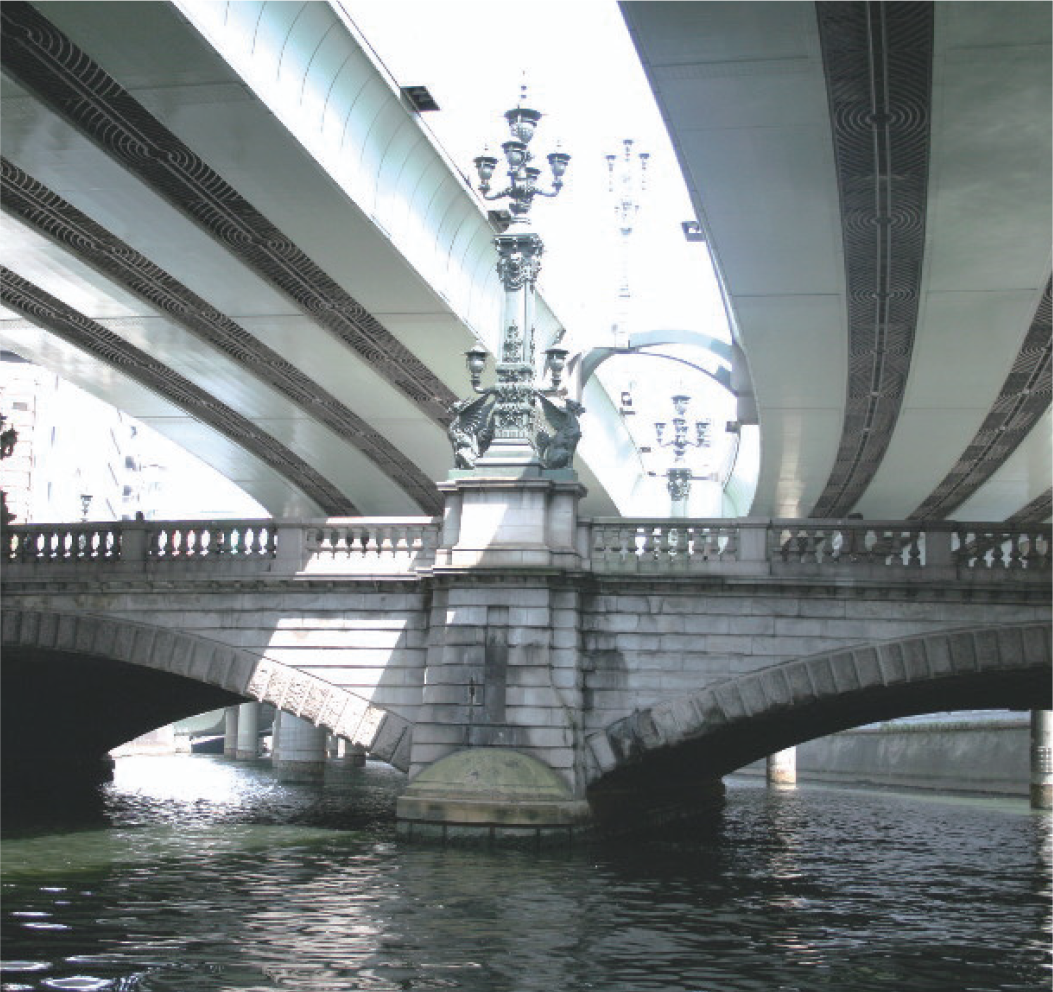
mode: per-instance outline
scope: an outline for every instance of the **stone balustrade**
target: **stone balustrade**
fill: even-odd
[[[8,567],[16,563],[32,566],[76,566],[88,562],[132,565],[175,573],[182,566],[191,573],[254,574],[414,575],[433,566],[440,522],[430,517],[405,518],[334,518],[321,520],[128,521],[96,523],[22,525],[4,529],[2,559]]]
[[[983,572],[1048,572],[1050,568],[1050,525],[897,521],[844,521],[765,519],[724,520],[599,518],[578,524],[578,546],[584,570],[600,574],[667,574],[690,573],[748,577],[816,575],[893,578],[921,571],[935,578]],[[246,574],[359,576],[427,574],[433,570],[441,533],[440,520],[428,517],[336,518],[320,520],[133,521],[11,526],[4,531],[2,556],[5,565],[75,566],[83,563],[141,565],[157,570],[182,565],[194,573]]]
[[[1050,525],[1010,525],[1003,523],[977,523],[898,521],[839,521],[778,519],[700,520],[604,518],[591,521],[590,562],[592,572],[653,574],[687,572],[739,575],[757,574],[804,575],[820,572],[831,575],[884,576],[921,569],[946,575],[973,571],[1026,570],[1049,571],[1051,532]]]

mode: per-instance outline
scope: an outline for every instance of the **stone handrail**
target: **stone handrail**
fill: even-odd
[[[17,563],[34,566],[76,566],[90,562],[140,567],[172,573],[178,565],[193,573],[256,574],[412,575],[432,567],[439,533],[439,521],[429,517],[398,518],[336,518],[314,520],[131,521],[20,525],[3,529],[2,560],[7,566]]]
[[[583,569],[600,574],[707,574],[733,577],[810,576],[896,579],[960,577],[994,573],[1041,573],[1050,571],[1051,526],[996,523],[773,519],[682,519],[600,518],[580,522],[578,547]],[[4,528],[1,556],[6,569],[19,565],[48,569],[65,566],[80,574],[86,562],[130,574],[144,569],[151,575],[328,576],[334,577],[413,576],[433,571],[441,532],[440,520],[428,517],[310,519],[306,520],[133,521],[22,525]]]
[[[677,571],[735,574],[758,573],[762,564],[770,574],[830,574],[896,572],[922,569],[949,571],[1050,570],[1051,526],[1043,524],[1017,525],[1002,523],[773,519],[667,519],[596,518],[592,521],[589,542],[591,567],[594,572],[672,573]]]

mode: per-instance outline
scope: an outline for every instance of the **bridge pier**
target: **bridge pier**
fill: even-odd
[[[224,711],[224,732],[223,753],[224,757],[234,758],[237,752],[239,733],[239,707],[235,705],[226,707]]]
[[[411,750],[410,784],[398,802],[397,813],[404,836],[450,839],[564,839],[591,820],[586,794],[582,724],[583,690],[579,654],[579,592],[566,573],[580,572],[587,549],[578,547],[577,504],[584,491],[571,471],[520,467],[487,477],[457,471],[440,487],[446,494],[446,514],[436,565],[424,690]]]
[[[259,726],[260,706],[259,702],[247,702],[237,707],[237,740],[235,754],[236,760],[255,760],[259,754]]]
[[[282,782],[320,782],[324,779],[326,764],[326,742],[327,730],[308,721],[284,712],[281,719],[279,750],[275,766],[276,777]]]

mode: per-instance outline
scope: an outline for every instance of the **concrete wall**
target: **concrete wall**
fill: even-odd
[[[850,730],[797,746],[797,780],[821,782],[1027,797],[1029,790],[1029,761],[1030,729],[1027,714],[995,719],[962,718],[935,722],[894,722]],[[737,774],[764,776],[765,764],[762,760],[740,770]]]

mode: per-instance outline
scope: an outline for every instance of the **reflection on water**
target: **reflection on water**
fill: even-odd
[[[394,836],[393,808],[403,777],[377,764],[353,772],[351,783],[323,789],[277,784],[265,766],[248,767],[218,758],[121,758],[116,781],[64,816],[6,806],[3,854],[3,990],[50,989],[206,992],[213,990],[415,990],[665,992],[749,990],[1036,990],[1050,987],[1050,817],[1030,813],[1023,802],[959,800],[823,789],[769,792],[754,784],[730,784],[728,805],[718,822],[687,836],[559,853],[486,852],[404,846]]]

